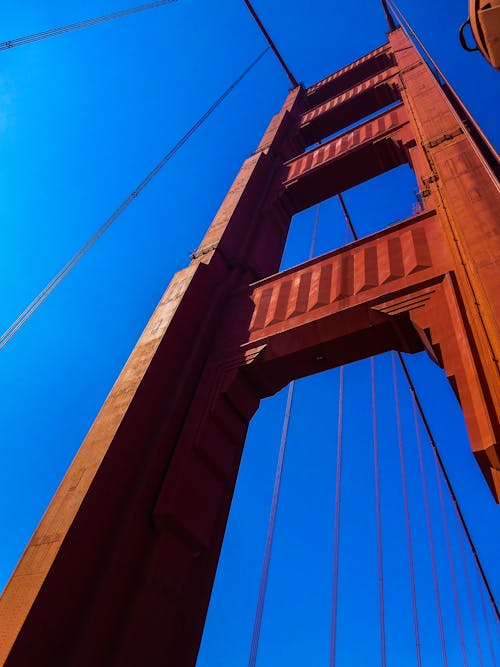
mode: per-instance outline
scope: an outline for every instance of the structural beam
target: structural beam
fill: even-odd
[[[400,165],[408,161],[407,148],[414,144],[405,108],[402,104],[386,111],[374,118],[287,162],[287,171],[284,182],[286,197],[293,212],[297,212]]]

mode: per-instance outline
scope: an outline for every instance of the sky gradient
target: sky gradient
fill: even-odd
[[[0,329],[5,329],[150,170],[266,45],[241,0],[221,0],[211,3],[181,0],[169,6],[0,54],[0,219],[2,224]],[[0,588],[5,584],[44,510],[174,272],[186,265],[245,158],[254,150],[272,115],[281,108],[289,83],[273,55],[269,53],[112,228],[0,354],[0,535]],[[297,385],[258,665],[327,665],[328,652],[338,370],[300,381]],[[282,392],[266,401],[251,424],[198,663],[199,667],[245,665],[248,656],[285,396]],[[345,498],[342,517],[339,665],[377,665],[378,655],[369,364],[362,362],[346,369]],[[335,3],[325,1],[258,2],[254,4],[297,79],[308,86],[385,42],[386,27],[379,2]],[[461,413],[445,377],[423,354],[408,359],[431,423],[496,595],[500,597],[500,514],[471,455]],[[389,356],[377,359],[381,436],[389,665],[414,665],[404,537]],[[466,0],[399,0],[402,9],[489,138],[498,146],[499,75],[477,55],[461,51],[456,33],[467,12]],[[411,215],[416,183],[408,166],[346,192],[346,201],[360,237]],[[414,539],[417,552],[424,665],[441,664],[411,410],[407,393],[403,395]],[[22,0],[0,7],[1,41],[130,6],[125,0],[53,0],[49,3]],[[430,484],[451,666],[462,664],[435,483]],[[322,205],[316,255],[345,243],[345,226],[336,200]],[[291,266],[308,258],[314,211],[306,211],[294,218],[282,266]],[[458,578],[470,665],[479,665],[467,603],[466,580]],[[452,527],[454,552],[461,559],[456,529]],[[432,461],[427,447],[427,470],[432,478]],[[486,665],[489,650],[482,630]]]

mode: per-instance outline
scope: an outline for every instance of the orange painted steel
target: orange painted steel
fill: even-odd
[[[170,664],[185,667],[195,664],[247,428],[261,398],[276,392],[290,380],[391,349],[413,353],[425,350],[443,367],[462,405],[474,454],[496,499],[500,494],[497,355],[498,253],[494,246],[499,191],[480,149],[465,131],[450,102],[412,44],[399,29],[391,32],[388,43],[307,90],[296,86],[271,122],[255,153],[247,159],[188,267],[176,274],[136,346],[12,576],[0,604],[1,661],[9,666]],[[424,209],[421,214],[282,273],[277,273],[292,213],[405,162],[412,166],[419,182]],[[358,95],[367,95],[362,83],[383,73],[395,84],[401,103],[310,152],[306,123],[312,108],[323,105],[320,140],[337,131],[338,120],[327,101],[350,90],[349,104],[359,120]]]

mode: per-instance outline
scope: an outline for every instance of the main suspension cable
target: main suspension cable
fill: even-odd
[[[178,0],[157,0],[157,1],[114,12],[101,16],[83,20],[14,39],[0,42],[0,51],[10,50],[14,48],[57,36],[63,34],[98,25],[112,20],[121,18],[176,2]]]
[[[483,590],[483,582],[481,578],[479,570],[476,565],[475,570],[476,578],[479,590],[479,594],[480,600],[488,642],[493,667],[497,667],[497,664],[495,656],[495,652],[491,630],[490,625],[488,618],[488,614],[484,597]],[[498,625],[496,618],[494,622]]]
[[[457,583],[454,565],[447,517],[441,481],[441,476],[436,456],[434,459],[438,490],[444,530],[445,541],[451,578],[454,601],[459,633],[460,642],[464,666],[467,667],[468,664],[466,647],[461,614]]]
[[[457,531],[465,579],[468,596],[471,615],[476,645],[480,667],[484,667],[484,664],[478,627],[473,596],[467,561],[464,544],[461,532],[462,528],[458,516],[455,512],[456,519]]]
[[[293,87],[297,87],[299,84],[286,64],[281,54],[266,29],[249,0],[244,0],[245,4],[253,17],[268,43],[288,77]]]
[[[498,179],[498,153],[481,129],[470,112],[463,103],[459,96],[435,61],[430,53],[411,25],[396,4],[394,0],[388,0],[391,7],[400,22],[402,29],[410,40],[414,39],[427,59],[431,66],[431,71],[439,83],[443,83],[463,108],[471,124],[484,143],[496,162],[496,166],[492,167],[485,158],[482,152],[476,145],[475,140],[472,141],[472,145],[477,155],[491,176],[496,186]],[[462,129],[466,134],[471,135],[467,125],[453,108],[454,115]]]
[[[424,500],[424,505],[432,568],[434,590],[435,596],[440,639],[443,662],[444,667],[448,667],[445,633],[443,619],[437,564],[431,518],[429,498],[427,482],[419,424],[417,408],[414,396],[412,394],[412,401],[416,438]]]
[[[95,244],[163,168],[175,155],[180,149],[203,124],[226,98],[255,66],[269,50],[267,46],[234,81],[172,148],[137,186],[78,251],[71,259],[54,277],[11,325],[0,337],[0,349],[2,349],[28,320],[61,282],[89,251]]]
[[[491,603],[497,618],[500,619],[498,607],[486,574],[483,568],[477,551],[460,506],[452,484],[447,472],[431,429],[407,366],[401,352],[396,352],[410,390],[414,399],[425,430],[435,456],[436,463],[441,471],[449,493],[454,504],[475,561],[477,568],[480,573]]]

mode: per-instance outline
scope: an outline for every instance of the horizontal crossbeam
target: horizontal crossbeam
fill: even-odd
[[[393,65],[393,58],[391,52],[391,48],[389,44],[385,44],[336,72],[309,87],[306,92],[308,100],[311,105],[317,105],[330,98],[354,86],[363,80],[372,76],[384,70]]]
[[[320,140],[376,112],[400,98],[395,76],[396,72],[395,68],[391,68],[367,79],[344,92],[307,111],[301,119],[301,134],[308,145]]]
[[[286,197],[293,211],[297,212],[350,188],[408,161],[405,146],[413,141],[404,105],[399,105],[364,123],[320,146],[301,155],[286,163],[287,171],[284,182]]]
[[[480,367],[475,348],[467,333],[467,323],[461,311],[454,283],[453,260],[436,211],[428,211],[354,243],[254,284],[251,295],[254,308],[249,327],[249,338],[243,349],[253,359],[258,349],[258,362],[253,361],[252,373],[262,382],[266,394],[272,394],[293,379],[394,349],[410,353],[426,350],[434,361],[444,368],[464,412],[473,451],[489,483],[493,486],[492,471],[499,467],[495,431],[496,416],[487,389],[480,383]]]

